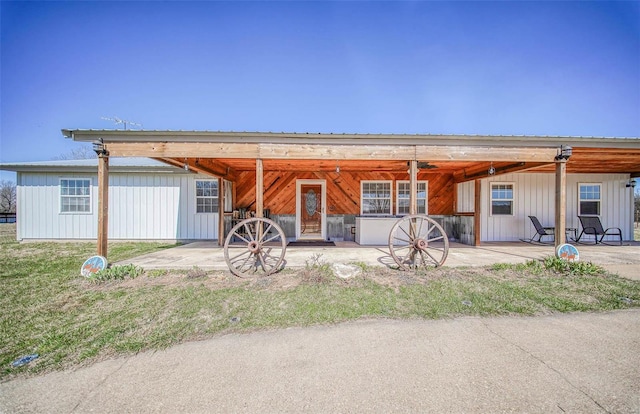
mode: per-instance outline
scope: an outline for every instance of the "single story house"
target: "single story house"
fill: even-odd
[[[556,239],[564,239],[564,229],[579,229],[578,215],[598,215],[605,227],[621,227],[623,240],[633,240],[633,185],[640,174],[640,138],[448,135],[270,133],[242,132],[118,130],[64,130],[62,135],[75,141],[92,143],[100,157],[94,160],[6,163],[0,168],[17,172],[18,212],[17,239],[98,239],[155,240],[218,240],[221,244],[233,223],[251,215],[269,217],[280,225],[288,239],[352,240],[364,245],[385,245],[391,225],[397,218],[410,213],[427,214],[440,220],[450,238],[471,245],[495,241],[514,241],[530,237],[534,230],[528,216],[536,216],[543,224],[559,228]]]

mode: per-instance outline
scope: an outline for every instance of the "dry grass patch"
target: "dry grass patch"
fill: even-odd
[[[4,380],[83,365],[116,355],[127,355],[148,349],[160,349],[185,341],[207,338],[224,333],[293,326],[333,323],[361,318],[440,318],[464,315],[534,315],[552,312],[599,311],[640,306],[640,282],[623,279],[607,274],[600,268],[561,269],[554,261],[480,268],[444,268],[421,272],[405,272],[356,264],[363,269],[360,275],[347,279],[338,278],[324,262],[311,259],[305,269],[294,270],[286,269],[274,275],[253,279],[240,279],[225,271],[204,271],[200,269],[147,271],[134,278],[91,282],[79,276],[80,265],[96,249],[92,243],[42,243],[21,245],[8,237],[0,238],[0,352],[0,380]],[[115,261],[167,247],[163,245],[145,243],[117,244],[110,245],[111,259]],[[10,365],[18,357],[37,352],[41,357],[25,366],[16,368]]]

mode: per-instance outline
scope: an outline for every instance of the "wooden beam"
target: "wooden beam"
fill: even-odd
[[[435,161],[483,161],[492,162],[509,161],[513,162],[517,161],[524,162],[553,162],[554,158],[557,153],[557,148],[519,147],[481,147],[459,146],[416,146],[416,159],[420,160]]]
[[[555,246],[557,252],[557,247],[565,243],[566,241],[566,184],[566,167],[567,161],[563,159],[556,160],[555,201]]]
[[[196,159],[193,163],[189,163],[190,168],[197,172],[212,175],[219,177],[224,178],[230,181],[235,181],[237,177],[237,173],[236,170],[230,167],[214,161],[210,159]]]
[[[398,160],[415,159],[415,147],[410,145],[406,146],[382,145],[319,145],[281,144],[260,143],[259,146],[259,154],[261,159],[306,159],[355,160]]]
[[[480,178],[475,180],[474,197],[474,245],[478,247],[481,243],[481,188],[481,182]]]
[[[264,198],[264,174],[263,163],[262,159],[256,159],[256,213],[256,217],[263,217],[263,212],[264,204],[263,206]]]
[[[170,158],[154,158],[157,160],[161,161],[179,168],[183,168],[185,163],[186,163],[191,171],[208,175],[225,178],[230,181],[234,181],[237,177],[237,173],[234,169],[217,164],[219,163],[214,164],[208,159],[202,160],[191,158],[180,159]]]
[[[218,245],[223,246],[225,240],[224,221],[224,217],[225,209],[224,210],[225,197],[224,178],[218,178],[218,190],[219,192],[218,197],[219,221],[218,225],[219,229],[218,234]]]
[[[274,159],[358,160],[423,160],[431,162],[436,161],[486,161],[552,162],[557,152],[557,148],[521,147],[484,147],[462,146],[388,145],[350,145],[302,144],[242,143],[188,142],[143,142],[129,143],[116,142],[105,145],[112,156],[140,156],[156,158],[199,158]]]
[[[111,156],[135,156],[157,158],[193,158],[197,157],[204,158],[256,158],[258,154],[258,144],[224,143],[195,143],[173,142],[138,142],[136,143],[113,143],[105,144]]]
[[[109,178],[109,155],[105,154],[100,154],[98,157],[98,224],[97,247],[97,255],[107,258],[108,253],[108,190],[109,186],[108,182]]]
[[[474,166],[468,169],[465,168],[454,173],[454,179],[456,183],[474,180],[481,178],[485,178],[489,176],[488,171],[488,166],[485,167],[486,163],[480,166]],[[515,172],[521,172],[547,165],[554,165],[550,162],[546,163],[536,162],[538,163],[526,162],[519,162],[495,167],[495,174],[500,175]]]
[[[417,214],[417,161],[412,159],[409,163],[410,165],[409,169],[410,181],[410,187],[409,208],[409,214]]]
[[[456,182],[454,182],[453,191],[453,206],[452,211],[453,209],[453,214],[457,214],[458,212],[458,207],[457,203],[458,199],[458,183]]]

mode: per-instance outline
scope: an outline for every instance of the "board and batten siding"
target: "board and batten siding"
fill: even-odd
[[[543,225],[553,227],[555,223],[555,173],[514,173],[481,179],[481,241],[515,241],[531,237],[535,230],[528,216],[535,215]],[[581,230],[578,218],[578,183],[601,183],[601,220],[604,227],[621,227],[623,240],[631,240],[633,235],[632,205],[634,196],[625,185],[629,178],[629,174],[568,174],[566,196],[566,227]],[[514,216],[491,216],[490,211],[490,183],[514,183]],[[457,206],[458,212],[474,212],[474,181],[458,184],[458,197]]]
[[[218,238],[218,213],[196,213],[195,181],[212,179],[206,176],[150,173],[119,173],[111,172],[109,178],[109,238],[113,240],[195,240],[199,239],[214,240]],[[17,238],[21,240],[32,239],[95,239],[97,235],[97,174],[35,173],[20,172],[17,178],[18,215]],[[91,213],[60,213],[60,180],[64,178],[91,179]]]

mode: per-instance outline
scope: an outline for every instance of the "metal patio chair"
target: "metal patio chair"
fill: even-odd
[[[617,236],[619,239],[619,244],[622,245],[622,240],[621,229],[615,227],[604,229],[598,216],[578,216],[582,227],[582,230],[576,241],[580,243],[583,236],[593,236],[595,244],[609,244],[602,240],[607,236]]]
[[[542,225],[536,216],[528,216],[533,224],[535,228],[536,232],[529,239],[525,239],[522,241],[529,242],[533,242],[544,243],[541,239],[545,236],[549,236],[553,237],[552,241],[555,241],[555,227],[546,227]]]

